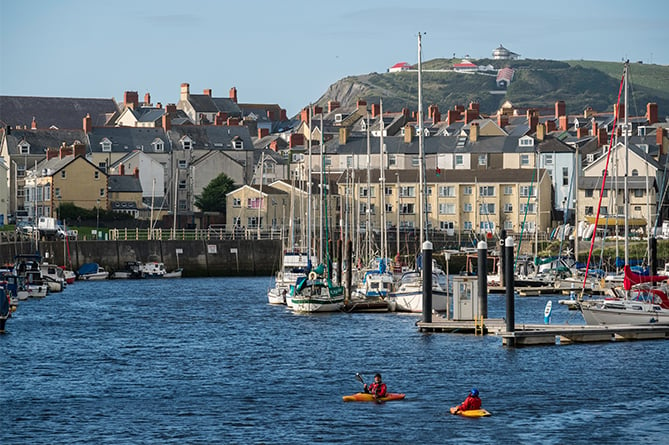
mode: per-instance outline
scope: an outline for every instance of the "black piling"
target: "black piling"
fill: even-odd
[[[337,261],[336,274],[339,286],[343,285],[342,268],[343,259],[342,254],[342,247],[343,241],[338,238],[336,246],[336,263]]]
[[[488,268],[487,255],[487,243],[484,241],[479,241],[477,246],[478,252],[477,262],[478,286],[478,293],[480,314],[484,319],[487,318],[487,298],[488,294],[487,285]]]
[[[353,244],[351,240],[348,240],[346,247],[346,278],[345,282],[346,290],[345,295],[350,298],[351,293],[352,269],[353,268],[352,261],[352,246]]]
[[[500,230],[499,249],[500,254],[499,259],[498,272],[500,280],[500,286],[504,286],[505,281],[504,278],[505,271],[504,250],[504,243],[507,236],[507,233],[505,229]]]
[[[432,323],[432,249],[433,247],[431,241],[425,241],[422,246],[423,250],[423,321],[427,323]]]
[[[505,239],[504,257],[505,263],[504,271],[506,286],[506,332],[514,332],[515,328],[515,322],[514,315],[515,311],[514,290],[514,240],[512,236]]]

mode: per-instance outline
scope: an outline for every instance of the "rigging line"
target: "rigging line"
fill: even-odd
[[[579,300],[582,300],[588,276],[588,272],[591,260],[594,243],[601,207],[602,197],[605,186],[609,165],[610,157],[613,150],[613,144],[616,131],[612,131],[610,141],[604,173],[601,186],[596,217],[594,223],[594,227],[589,250],[581,293]],[[619,108],[620,101],[626,74],[628,73],[626,67],[620,82],[617,104],[616,102],[616,109]],[[616,128],[619,113],[615,113],[613,128]],[[626,199],[630,199],[627,196]]]
[[[656,208],[656,216],[655,220],[653,234],[657,229],[660,217],[662,213],[662,204],[664,201],[666,195],[667,189],[669,186],[669,181],[667,181],[667,173],[669,161],[669,156],[665,156],[665,160],[664,171],[662,177],[662,191],[660,194],[660,199],[656,200],[659,205],[659,209]]]
[[[569,199],[566,197],[566,207],[563,213],[563,230],[562,235],[559,246],[558,257],[561,257],[564,240],[566,233],[566,226],[568,218],[568,213],[569,209],[568,204]],[[573,169],[570,183],[567,195],[567,197],[571,197],[572,190],[574,182],[574,177],[576,173],[576,169]],[[575,228],[576,234],[576,239],[578,235],[578,227]],[[576,216],[575,221],[576,226],[578,225]],[[575,260],[578,261],[578,259]]]

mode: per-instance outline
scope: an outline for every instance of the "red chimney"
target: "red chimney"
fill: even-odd
[[[464,119],[464,123],[467,124],[478,118],[478,110],[474,109],[467,109],[466,111],[465,109]]]
[[[437,107],[435,105],[434,111],[433,109],[432,120],[433,124],[438,124],[441,120],[441,116],[439,111]]]
[[[455,105],[454,108],[454,110],[459,111],[457,112],[463,113],[465,109],[464,105]]]
[[[328,111],[329,113],[340,107],[340,103],[337,101],[331,100],[329,101],[328,102]]]
[[[568,117],[565,115],[561,115],[563,116],[559,116],[559,129],[562,131],[567,131],[568,129]]]
[[[657,103],[648,103],[647,106],[647,110],[646,117],[648,121],[648,124],[652,125],[653,124],[658,122],[659,121],[658,116],[658,107]]]
[[[356,104],[357,105],[357,109],[364,108],[366,109],[367,102],[365,100],[359,99]]]
[[[59,150],[59,157],[62,159],[67,156],[69,156],[73,154],[73,148],[72,146],[68,146],[63,142]]]
[[[85,156],[86,152],[86,147],[83,143],[78,143],[73,145],[73,153],[74,157],[83,156]]]
[[[37,129],[37,125],[34,115],[31,123],[31,128],[32,130],[36,130]]]
[[[289,136],[289,148],[295,148],[293,147],[304,145],[304,135],[300,133],[294,133]]]
[[[502,129],[508,125],[508,116],[504,114],[498,114],[497,124]]]
[[[461,118],[460,113],[460,112],[454,109],[452,110],[448,110],[447,113],[447,119],[446,121],[448,125],[451,125],[456,122]]]
[[[656,130],[656,144],[662,146],[665,133],[666,130],[662,127],[658,127]]]
[[[139,168],[137,167],[134,168],[133,176],[136,176],[134,177],[139,178]]]
[[[147,92],[146,94],[145,92],[144,103],[146,106],[150,106],[151,104],[150,93]]]
[[[566,116],[566,105],[564,101],[557,101],[555,104],[555,118],[558,119],[562,116]]]
[[[234,117],[229,117],[227,120],[227,125],[230,126],[238,126],[239,124],[239,119]]]
[[[203,92],[203,94],[207,96],[212,97],[212,89],[204,89]]]
[[[269,135],[269,129],[267,128],[258,128],[258,138],[262,138]]]
[[[229,96],[231,100],[235,103],[237,103],[237,89],[234,87],[232,87],[229,92]]]
[[[546,121],[545,122],[546,128],[546,132],[547,134],[556,130],[556,124],[554,119],[550,119]]]
[[[226,113],[219,111],[215,116],[215,123],[214,121],[215,126],[223,126],[226,121],[227,117],[227,113]]]
[[[281,121],[285,121],[287,120],[287,116],[286,111],[285,109],[281,109],[280,112],[280,119]]]
[[[270,143],[269,148],[276,152],[278,151],[278,145],[277,140],[274,140]]]
[[[171,114],[176,113],[177,109],[175,104],[167,104],[166,108],[165,109],[167,114]]]
[[[54,158],[58,158],[60,153],[58,148],[47,148],[46,157],[47,160]]]
[[[598,125],[595,119],[593,117],[591,125],[592,129],[591,132],[592,136],[598,136]]]
[[[119,175],[124,176],[125,174],[125,165],[122,163],[120,163],[119,166]]]
[[[585,127],[579,127],[577,130],[577,138],[583,138],[587,136],[588,136],[588,129]]]
[[[608,137],[606,128],[598,128],[597,135],[598,147],[600,147],[608,143]]]
[[[189,84],[187,83],[183,83],[181,84],[180,95],[180,100],[187,100],[189,95]]]
[[[380,104],[372,104],[371,107],[371,116],[374,118],[380,115]]]
[[[321,106],[315,105],[314,104],[313,110],[313,114],[316,115],[321,114],[323,112],[323,108]]]
[[[479,103],[477,102],[470,102],[469,107],[470,110],[476,110],[478,113],[479,109]]]
[[[624,104],[620,103],[622,104],[614,104],[614,117],[616,117],[619,121],[623,119],[624,119]]]
[[[156,108],[160,109],[162,108],[162,104],[163,103],[159,102],[156,104]]]
[[[305,107],[305,108],[302,109],[300,113],[300,120],[303,122],[308,123],[309,119],[309,109]]]
[[[83,131],[86,133],[91,133],[92,131],[92,120],[89,113],[83,119]]]
[[[127,107],[135,109],[138,107],[139,103],[139,99],[138,92],[134,91],[126,91],[124,94],[124,103]]]
[[[162,116],[162,127],[164,130],[165,131],[170,131],[171,129],[171,118],[168,112]]]
[[[404,116],[405,120],[408,120],[410,117],[410,113],[409,109],[405,107],[405,108],[402,109],[402,115]]]

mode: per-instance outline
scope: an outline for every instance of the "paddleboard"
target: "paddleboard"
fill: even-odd
[[[548,300],[545,309],[544,316],[544,320],[545,324],[549,324],[552,310],[552,301],[550,300]]]
[[[484,417],[491,416],[491,413],[484,409],[461,411],[456,412],[457,408],[458,407],[451,407],[450,409],[450,413],[455,415],[459,415],[465,417]]]
[[[397,400],[405,399],[405,393],[389,393],[384,397],[375,399],[372,394],[368,393],[355,393],[357,394],[343,396],[343,401],[348,402],[375,402],[373,401],[382,402]]]

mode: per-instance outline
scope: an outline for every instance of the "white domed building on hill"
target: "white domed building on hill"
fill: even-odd
[[[513,60],[517,59],[521,56],[505,48],[500,44],[499,48],[494,49],[492,53],[494,60]]]

